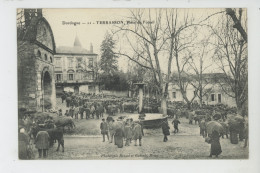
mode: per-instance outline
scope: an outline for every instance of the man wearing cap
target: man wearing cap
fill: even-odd
[[[105,142],[105,136],[106,134],[109,142],[108,128],[108,126],[107,121],[106,123],[104,118],[103,117],[101,124],[100,125],[101,133],[103,136],[103,142]]]

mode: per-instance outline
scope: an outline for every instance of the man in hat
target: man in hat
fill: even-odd
[[[108,128],[108,125],[104,118],[102,118],[102,121],[100,125],[101,133],[103,136],[103,142],[105,142],[105,136],[106,134],[109,142]]]
[[[179,132],[178,125],[179,123],[180,125],[180,120],[179,122],[178,118],[174,118],[174,121],[173,119],[172,123],[174,127],[174,134]]]
[[[162,125],[162,129],[164,136],[164,137],[163,141],[165,142],[169,141],[168,140],[167,136],[170,135],[170,130],[169,132],[170,126],[169,128],[168,122],[169,121],[165,120],[163,121],[161,127]]]

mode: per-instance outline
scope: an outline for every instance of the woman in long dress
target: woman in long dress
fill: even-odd
[[[123,147],[123,143],[124,133],[123,129],[120,127],[121,128],[117,128],[115,132],[114,138],[115,142],[115,146],[116,145],[119,147],[117,148],[122,148]]]
[[[211,145],[210,156],[208,157],[212,157],[212,155],[215,155],[217,158],[219,154],[220,155],[222,151],[221,149],[220,140],[219,142],[220,138],[220,134],[216,131],[213,131],[211,137]]]

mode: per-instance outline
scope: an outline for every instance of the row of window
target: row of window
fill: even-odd
[[[211,94],[211,101],[216,101],[216,94]],[[218,99],[218,103],[221,103],[222,98],[221,94],[217,94]]]
[[[62,74],[56,74],[56,81],[62,81],[64,76],[64,78],[67,78],[67,80],[72,81],[75,80],[92,80],[94,79],[94,75],[93,72],[89,72],[85,74],[81,73],[73,74],[75,73],[68,73],[68,74],[63,76]],[[65,80],[66,80],[66,79],[63,79]]]
[[[39,57],[41,59],[45,60],[45,61],[51,61],[49,62],[53,63],[53,59],[50,55],[49,60],[48,59],[48,58],[46,54],[45,53],[43,58],[42,55],[40,51],[38,49],[37,53],[37,57]]]
[[[74,64],[74,60],[73,57],[67,57],[68,66],[69,68],[73,68],[75,65],[77,69],[78,68],[86,69],[86,62],[82,60],[84,59],[81,57],[77,57],[76,60],[76,64]],[[55,66],[58,67],[62,67],[62,63],[61,58],[57,57],[56,59],[55,57]],[[93,58],[88,58],[88,67],[91,68],[93,67]]]
[[[221,103],[222,101],[222,95],[220,94],[215,94],[211,94],[211,100],[212,102],[217,101],[219,102],[217,103]],[[176,92],[171,93],[173,94],[173,98],[176,99]],[[216,100],[216,95],[217,95],[218,98]],[[194,93],[195,95],[195,90]]]

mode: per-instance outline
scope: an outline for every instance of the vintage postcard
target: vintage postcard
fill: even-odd
[[[106,9],[18,8],[16,11],[17,35],[18,107],[18,156],[20,160],[156,160],[233,159],[249,159],[248,130],[248,26],[247,8],[134,8]]]

